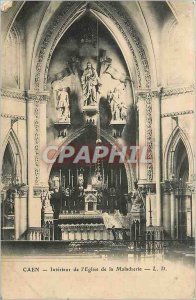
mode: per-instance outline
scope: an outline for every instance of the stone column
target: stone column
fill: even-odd
[[[16,193],[14,195],[14,215],[15,215],[14,219],[15,235],[15,240],[18,240],[20,235],[20,200],[19,195],[20,194]]]
[[[172,189],[170,197],[170,202],[171,212],[170,210],[171,218],[171,235],[172,239],[175,239],[176,238],[175,233],[175,216],[176,212],[175,205],[175,193],[174,189]]]
[[[189,209],[187,211],[187,218],[189,214],[190,225],[189,226],[189,232],[191,237],[195,237],[195,218],[196,218],[195,214],[196,206],[195,208],[196,194],[195,181],[187,186],[187,191],[189,190],[190,195],[189,196],[190,202]],[[187,222],[187,226],[188,227],[188,224]]]
[[[175,196],[175,235],[176,239],[179,239],[179,219],[178,215],[179,209],[179,197]]]
[[[139,112],[139,140],[140,152],[146,145],[146,107],[145,100],[142,96],[138,96],[138,102],[137,104]],[[147,177],[146,176],[146,167],[144,163],[139,163],[138,169],[139,168],[138,172],[139,182],[141,184],[145,182],[146,182]]]
[[[163,207],[162,205],[163,213],[163,224],[164,228],[169,235],[171,231],[171,215],[170,210],[171,212],[170,199],[170,192],[169,190],[165,190],[164,192],[163,190]]]
[[[41,152],[46,144],[46,102],[49,98],[48,92],[44,92],[28,91],[27,114],[27,127],[28,149],[28,183],[29,187],[28,206],[28,227],[41,227],[41,203],[40,190],[47,187],[48,178],[47,174],[46,169],[42,164],[41,156]]]
[[[42,154],[45,149],[47,146],[47,125],[46,110],[47,102],[49,98],[49,94],[48,96],[46,92],[45,97],[40,98],[42,99],[40,102],[40,185],[47,186],[48,184],[48,174],[47,170],[48,166],[43,160],[42,158]]]
[[[32,201],[30,201],[28,206],[29,214],[29,227],[41,227],[41,210],[42,206],[41,199],[41,195],[42,187],[34,187],[33,190],[33,196]]]
[[[33,227],[34,225],[33,218],[34,220],[34,213],[33,209],[34,205],[33,192],[33,187],[35,178],[34,174],[34,104],[33,99],[29,97],[27,100],[27,171],[28,191],[28,227]]]
[[[195,201],[196,203],[196,188],[194,187],[192,191],[192,237],[195,237],[195,223],[196,217],[195,215],[196,205]]]
[[[155,149],[155,172],[156,190],[156,202],[157,226],[161,226],[162,224],[162,219],[161,210],[162,212],[161,203],[161,184],[160,186],[161,178],[161,90],[159,94],[158,92],[158,96],[154,98],[154,118],[155,116],[154,123],[155,143],[154,145]]]
[[[24,193],[15,193],[14,196],[14,203],[15,227],[15,238],[17,241],[26,230],[27,228],[27,192],[22,192]]]

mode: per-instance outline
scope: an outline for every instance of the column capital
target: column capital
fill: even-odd
[[[27,92],[27,96],[28,100],[30,100],[42,102],[49,101],[50,96],[50,92],[48,91],[40,91],[38,92],[34,90],[28,90]]]
[[[195,194],[196,192],[196,184],[193,182],[189,182],[191,183],[187,183],[186,186],[186,187],[190,192]]]
[[[34,186],[33,189],[33,196],[36,197],[41,198],[42,193],[44,192],[48,192],[49,191],[49,187],[47,186]]]
[[[179,192],[179,191],[187,188],[187,184],[183,183],[182,180],[179,179],[179,180],[175,178],[170,178],[172,179],[165,180],[165,181],[161,183],[163,190],[169,192]]]
[[[153,183],[149,182],[144,183],[138,182],[138,186],[141,193],[145,195],[146,195],[150,192],[151,193],[156,193],[156,184],[152,182]]]
[[[162,87],[157,87],[159,88],[147,89],[136,89],[135,92],[137,100],[145,101],[147,97],[155,98],[159,98],[160,94],[162,93],[163,89]]]

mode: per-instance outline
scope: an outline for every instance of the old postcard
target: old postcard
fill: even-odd
[[[195,99],[195,1],[173,1],[1,1],[1,210],[1,240],[2,258],[1,269],[2,281],[1,296],[3,300],[44,299],[131,299],[195,299],[195,183],[196,177],[195,146],[196,142]]]

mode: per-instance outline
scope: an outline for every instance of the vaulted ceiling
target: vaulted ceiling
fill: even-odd
[[[159,85],[167,84],[164,67],[165,54],[168,50],[167,39],[172,28],[181,24],[186,31],[186,25],[189,30],[190,35],[191,22],[193,22],[193,4],[182,1],[117,1],[113,2],[109,1],[75,1],[71,2],[65,1],[28,1],[24,2],[20,1],[13,1],[12,7],[2,13],[2,38],[3,44],[9,31],[13,26],[17,28],[23,45],[23,57],[25,60],[25,77],[24,88],[34,88],[34,82],[40,80],[37,69],[41,68],[41,72],[46,70],[52,54],[57,44],[64,33],[75,20],[87,10],[91,11],[108,29],[117,41],[125,57],[130,72],[133,78],[137,83],[137,88],[142,88],[156,87]],[[41,55],[43,60],[41,65],[39,62]],[[44,80],[40,85],[44,86]],[[150,73],[151,78],[147,79]],[[183,44],[183,34],[182,36],[182,45]],[[189,20],[189,27],[187,20]]]

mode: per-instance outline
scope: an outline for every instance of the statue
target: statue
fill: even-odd
[[[126,120],[127,116],[127,108],[128,107],[124,106],[123,102],[121,102],[120,107],[120,118],[122,121]]]
[[[112,115],[112,119],[113,121],[117,121],[122,120],[122,121],[126,120],[127,114],[127,108],[123,103],[123,101],[120,102],[120,95],[121,95],[120,91],[116,88],[115,87],[113,91],[110,90],[107,96],[107,98],[110,104]]]
[[[88,62],[87,65],[86,69],[85,69],[81,78],[81,83],[82,83],[84,106],[90,105],[94,105],[97,101],[97,87],[100,83],[100,81],[97,73],[90,62]]]
[[[139,210],[143,209],[143,207],[144,205],[142,196],[139,191],[137,187],[137,184],[135,184],[135,186],[134,190],[133,190],[131,195],[132,201],[132,206],[131,211],[141,211]]]
[[[41,193],[42,208],[43,208],[44,213],[53,213],[52,207],[50,201],[51,195],[49,191],[44,191],[44,189]]]
[[[59,192],[60,186],[60,180],[59,176],[55,175],[54,175],[52,179],[52,183],[55,190],[56,188]]]
[[[69,102],[68,88],[63,88],[60,90],[58,90],[58,103],[56,108],[59,112],[59,119],[63,121],[67,121],[70,120]]]
[[[118,120],[120,118],[120,114],[119,99],[119,94],[117,88],[114,88],[112,92],[111,89],[108,94],[108,100],[110,104],[112,115],[112,120]]]

